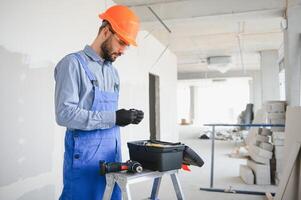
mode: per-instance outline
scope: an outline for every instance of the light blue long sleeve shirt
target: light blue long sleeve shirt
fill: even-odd
[[[56,120],[59,125],[64,126],[70,129],[90,130],[111,128],[115,125],[116,117],[115,112],[101,111],[91,111],[93,100],[93,87],[91,82],[88,78],[83,68],[75,57],[69,54],[60,61],[55,68],[54,74],[56,83],[55,84],[55,108]],[[97,79],[99,87],[102,91],[111,92],[119,92],[119,78],[117,70],[112,66],[111,62],[105,61],[89,46],[87,44],[83,50],[78,52],[87,63],[88,67]]]

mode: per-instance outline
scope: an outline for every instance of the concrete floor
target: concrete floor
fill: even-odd
[[[180,141],[191,147],[204,159],[205,163],[202,168],[195,167],[191,167],[191,172],[180,170],[179,177],[184,194],[186,199],[191,200],[260,200],[267,199],[263,196],[239,194],[234,194],[215,192],[208,192],[199,190],[200,187],[204,188],[208,188],[210,184],[211,150],[211,140],[202,140],[198,139],[200,127],[192,126],[179,126],[180,136]],[[216,141],[215,152],[214,188],[224,189],[231,187],[237,190],[259,191],[264,192],[275,192],[278,187],[271,185],[265,186],[247,185],[239,178],[239,165],[247,163],[245,159],[229,158],[227,154],[228,154],[234,149],[237,144],[227,141]],[[147,199],[150,195],[152,185],[152,181],[147,181],[135,184],[132,184],[130,188],[133,199]],[[166,175],[162,180],[159,195],[160,200],[167,200],[176,199],[175,193],[173,189],[171,179]]]

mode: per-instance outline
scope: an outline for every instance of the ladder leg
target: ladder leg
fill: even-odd
[[[153,184],[151,195],[150,199],[153,200],[158,200],[159,187],[160,187],[162,177],[157,177],[159,178],[155,178]]]
[[[111,174],[106,174],[106,184],[105,191],[103,196],[103,200],[110,200],[111,198],[112,193],[114,188],[115,183],[115,179],[113,175]]]
[[[172,174],[170,175],[172,180],[173,184],[176,194],[178,200],[183,200],[185,199],[183,193],[182,188],[181,188],[179,180],[177,174]]]
[[[122,194],[123,200],[132,200],[130,192],[129,184],[127,178],[123,177],[120,177],[116,176],[115,179],[121,190]]]
[[[131,196],[129,186],[129,184],[128,184],[123,187],[121,187],[123,200],[131,200],[132,199]]]

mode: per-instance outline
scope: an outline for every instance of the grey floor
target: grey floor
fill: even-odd
[[[180,134],[180,141],[191,147],[204,159],[205,163],[202,168],[195,167],[191,167],[191,172],[180,170],[179,177],[185,198],[189,200],[260,200],[267,199],[263,196],[239,194],[234,194],[202,191],[198,188],[208,188],[210,184],[211,149],[211,140],[202,140],[198,139],[200,127],[192,126],[179,126]],[[214,188],[224,189],[229,188],[240,190],[268,192],[276,192],[277,187],[273,185],[263,186],[245,184],[239,177],[239,165],[247,163],[245,159],[230,158],[228,155],[238,144],[228,141],[216,141],[215,146],[215,159],[214,182]],[[147,199],[150,195],[152,185],[152,181],[146,181],[130,185],[131,195],[134,200]],[[173,189],[170,177],[164,176],[160,187],[159,196],[160,200],[166,200],[177,199]]]

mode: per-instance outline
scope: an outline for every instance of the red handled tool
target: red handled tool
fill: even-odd
[[[100,173],[101,175],[105,175],[106,173],[115,172],[125,171],[133,173],[140,173],[143,171],[143,167],[142,166],[139,162],[130,160],[127,161],[123,163],[121,162],[110,162],[100,161],[99,163],[100,169]]]

